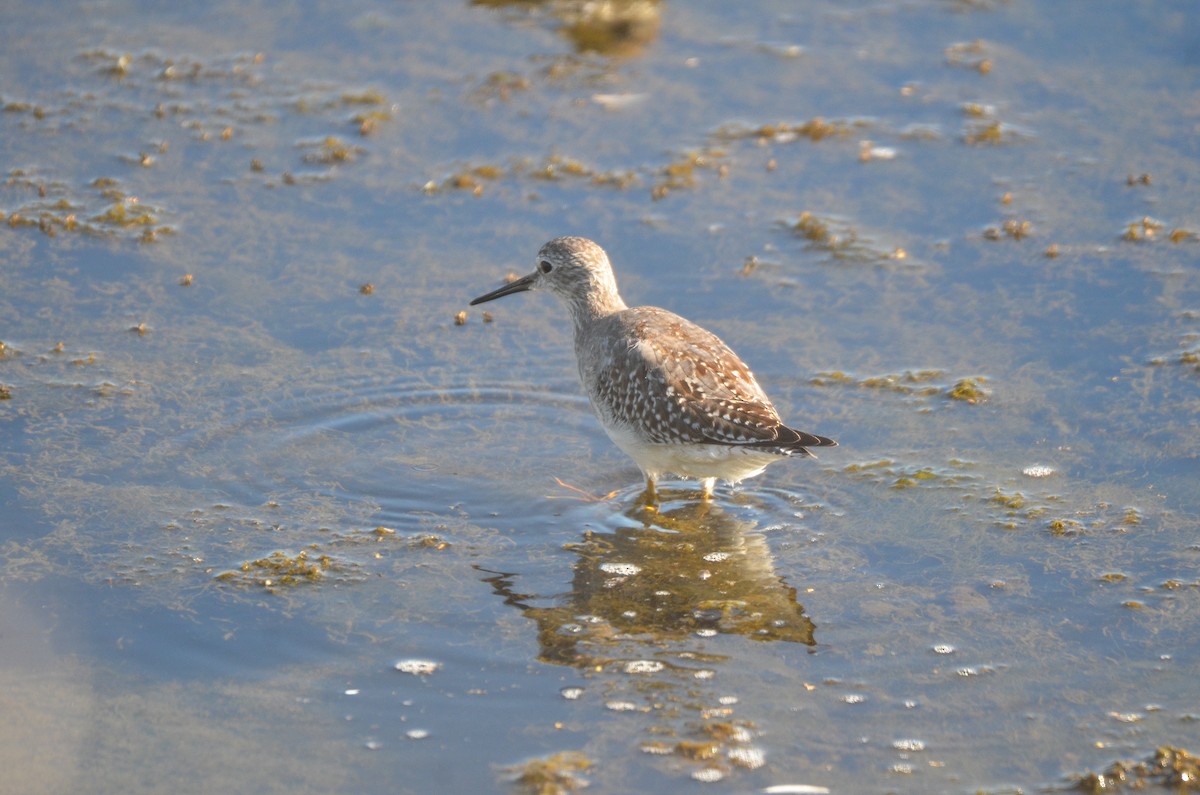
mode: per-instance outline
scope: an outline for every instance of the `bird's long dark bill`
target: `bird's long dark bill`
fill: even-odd
[[[476,298],[469,303],[472,306],[490,301],[511,294],[528,291],[531,287],[537,274],[535,273],[516,280],[496,290]]]

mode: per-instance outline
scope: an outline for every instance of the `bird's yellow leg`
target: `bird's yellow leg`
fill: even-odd
[[[659,502],[654,478],[647,477],[646,482],[646,488],[637,501],[644,507],[652,510],[656,510]]]
[[[716,478],[704,478],[702,481],[702,498],[706,501],[711,500],[715,486]]]

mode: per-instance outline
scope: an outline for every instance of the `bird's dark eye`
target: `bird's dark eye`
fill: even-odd
[[[553,269],[553,265],[549,261],[545,260],[541,260],[538,264],[538,269],[542,274],[546,274],[550,273]]]

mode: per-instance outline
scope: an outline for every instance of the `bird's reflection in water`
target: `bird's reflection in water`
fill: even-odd
[[[645,48],[658,40],[661,24],[660,0],[554,0],[472,0],[473,4],[487,7],[534,11],[544,10],[560,22],[562,33],[567,36],[579,53],[596,53],[606,56],[631,57],[640,55]]]
[[[797,592],[777,576],[766,540],[751,521],[738,518],[716,503],[681,499],[664,491],[658,513],[637,505],[624,512],[610,532],[585,531],[583,539],[566,547],[576,556],[570,592],[554,596],[519,592],[515,575],[492,573],[485,579],[500,596],[537,624],[540,661],[577,668],[592,679],[603,678],[605,703],[612,709],[639,710],[652,716],[641,750],[689,760],[701,776],[720,777],[732,766],[758,767],[763,754],[751,744],[755,735],[753,722],[736,716],[737,698],[725,690],[718,693],[721,669],[737,665],[736,651],[715,639],[722,635],[736,635],[760,642],[787,642],[815,646],[814,625],[797,600]]]

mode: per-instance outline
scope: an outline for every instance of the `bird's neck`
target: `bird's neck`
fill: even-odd
[[[602,285],[598,288],[591,290],[569,302],[569,308],[576,331],[584,329],[590,325],[618,312],[625,310],[627,306],[617,291],[615,285]]]

